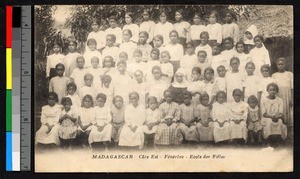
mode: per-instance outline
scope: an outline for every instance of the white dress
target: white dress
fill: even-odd
[[[52,107],[48,105],[42,107],[41,120],[41,125],[40,129],[36,132],[35,143],[46,144],[54,144],[59,145],[60,143],[58,134],[58,130],[60,126],[58,122],[59,122],[59,117],[62,110],[62,106],[56,104]],[[47,124],[47,123],[50,125],[54,125],[48,134],[47,132],[48,128],[45,124]]]
[[[189,41],[191,41],[200,40],[200,36],[201,32],[206,31],[207,31],[207,30],[206,26],[199,24],[201,25],[191,25],[189,29]]]
[[[90,32],[87,38],[87,40],[91,38],[94,38],[96,40],[97,44],[97,49],[100,49],[104,47],[106,43],[106,34],[104,31],[100,30],[96,31],[98,32],[91,31],[93,32]],[[86,46],[87,51],[89,51],[88,47]]]
[[[173,25],[169,22],[167,22],[163,24],[161,22],[157,22],[159,23],[155,24],[154,29],[154,38],[157,35],[162,35],[163,37],[163,42],[164,40],[163,46],[165,46],[170,43],[169,33],[174,29]]]
[[[79,113],[80,120],[83,126],[87,125],[91,123],[93,124],[93,123],[95,119],[95,112],[94,108],[90,107],[92,108],[88,108],[80,107],[78,115]],[[79,130],[83,132],[90,131],[92,128],[92,126],[90,126],[85,130],[83,130],[79,125],[78,130]]]
[[[119,140],[119,145],[122,146],[138,146],[141,148],[143,147],[144,141],[143,125],[145,121],[146,116],[145,115],[145,108],[143,105],[139,105],[135,107],[131,104],[126,107],[125,112],[125,123],[122,129]],[[135,132],[132,131],[129,127],[129,126],[133,126],[131,127],[137,126],[137,128]]]
[[[112,125],[110,124],[111,120],[110,108],[105,106],[101,108],[99,106],[95,106],[97,107],[94,107],[95,114],[95,118],[93,122],[93,126],[92,126],[90,134],[88,140],[89,144],[91,144],[94,142],[104,142],[109,141],[110,143],[111,139]],[[100,126],[106,125],[105,126],[101,132],[99,132],[98,127],[95,126],[95,123],[96,124]]]
[[[248,132],[246,123],[248,114],[248,109],[249,105],[245,102],[241,101],[237,103],[235,102],[230,103],[230,112],[231,110],[230,117],[230,133],[231,139],[244,139],[246,142],[247,138]],[[244,120],[239,123],[240,124],[235,124],[233,120],[242,120],[240,119]]]
[[[57,54],[52,54],[48,56],[47,57],[46,73],[46,77],[49,77],[50,75],[50,70],[51,68],[55,69],[56,65],[59,63],[63,63],[63,58],[64,60],[65,56],[59,53]]]
[[[137,44],[131,41],[127,42],[123,42],[119,47],[119,53],[124,52],[126,52],[128,56],[128,60],[131,60],[133,58],[133,54],[134,52],[137,48]]]
[[[193,66],[194,68],[198,60],[196,54],[190,55],[187,54],[183,56],[180,61],[180,68],[183,68],[185,71],[186,72],[188,81],[191,81],[191,77]],[[202,71],[201,73],[203,73]]]
[[[87,74],[89,72],[88,69],[82,68],[84,69],[75,68],[73,72],[70,77],[71,78],[73,79],[75,84],[76,84],[77,88],[78,89],[79,89],[84,86],[85,83],[84,78],[85,74]]]
[[[257,75],[253,75],[251,76],[245,76],[245,78],[243,82],[243,86],[245,89],[244,96],[244,100],[246,103],[248,99],[251,95],[255,95],[253,96],[258,97],[259,85],[260,79],[262,79],[256,76]]]
[[[115,46],[110,47],[106,46],[103,50],[102,53],[103,61],[106,56],[110,56],[112,57],[114,62],[116,62],[118,58],[119,52],[119,48]]]
[[[179,22],[174,23],[174,28],[178,33],[179,38],[187,38],[187,34],[189,33],[187,33],[190,26],[190,23],[186,21],[180,21],[182,22],[177,23]]]
[[[113,28],[109,27],[111,28],[106,29],[105,34],[106,32],[106,36],[109,34],[114,34],[116,37],[116,43],[117,43],[121,44],[122,42],[122,32],[121,28],[117,27]]]
[[[226,103],[219,104],[218,102],[217,102],[213,104],[212,113],[212,117],[214,121],[218,121],[219,122],[214,122],[214,139],[216,143],[222,141],[229,140],[230,138],[230,126],[229,122],[230,112],[228,104]],[[217,123],[220,122],[225,122],[223,121],[228,121],[224,123],[223,127],[222,127]]]
[[[164,50],[165,50],[169,52],[171,57],[170,60],[171,61],[180,61],[184,53],[183,47],[182,45],[178,43],[174,45],[174,44],[169,43],[169,44],[165,46]]]
[[[92,51],[88,50],[90,51],[86,51],[84,54],[85,63],[84,66],[86,68],[92,67],[91,60],[93,57],[97,57],[99,60],[99,62],[98,67],[101,68],[103,63],[102,62],[102,57],[101,53],[97,50]]]
[[[216,40],[217,42],[217,43],[221,44],[222,42],[222,25],[218,23],[214,23],[216,24],[208,24],[207,26],[207,30],[209,34],[209,40]]]
[[[240,89],[242,92],[243,88],[243,81],[244,81],[242,73],[240,71],[236,73],[231,72],[233,71],[228,71],[226,74],[225,79],[226,77],[227,91],[227,100],[228,102],[232,102],[234,101],[233,97],[233,93],[232,95],[234,89]]]
[[[132,38],[131,36],[130,40],[136,43],[138,42],[139,38],[139,26],[137,24],[133,24],[127,25],[128,24],[124,25],[123,30],[122,28],[123,32],[126,28],[127,29],[131,30],[132,34]]]
[[[260,48],[258,48],[256,47],[251,50],[249,54],[253,63],[255,64],[255,69],[254,74],[258,76],[262,77],[262,75],[260,71],[261,66],[265,64],[271,65],[270,59],[269,52],[265,47],[264,45]]]
[[[93,98],[94,102],[95,102],[97,94],[97,93],[96,89],[92,86],[90,87],[86,86],[84,86],[80,88],[79,91],[79,96],[81,100],[82,100],[85,95],[91,95]]]
[[[147,39],[147,43],[150,43],[153,39],[154,35],[153,37],[153,32],[155,24],[154,22],[149,20],[150,21],[145,21],[140,24],[139,30],[140,32],[144,31],[148,32],[149,36],[148,41]]]
[[[161,121],[162,117],[162,112],[161,110],[157,108],[154,110],[153,110],[149,108],[147,109],[146,110],[146,116],[145,123],[149,123],[148,124],[157,122]],[[152,126],[154,127],[150,130],[146,125],[142,126],[144,127],[144,133],[148,134],[152,134],[156,133],[157,129],[157,126],[159,125]]]
[[[203,47],[200,43],[200,45],[196,47],[195,52],[195,53],[198,57],[198,53],[201,49],[202,50],[206,51],[207,55],[207,57],[206,57],[209,63],[211,64],[212,58],[212,50],[211,46],[207,44],[204,46]]]
[[[238,42],[239,40],[239,26],[235,23],[226,24],[228,23],[224,24],[223,23],[222,30],[222,35],[223,33],[222,38],[224,39],[228,37],[229,37],[233,38],[234,42],[234,44]]]

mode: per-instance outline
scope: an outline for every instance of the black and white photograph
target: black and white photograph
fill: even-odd
[[[293,111],[294,95],[294,73],[294,43],[293,5],[172,5],[155,4],[151,5],[34,5],[34,136],[35,172],[293,172],[294,121]]]

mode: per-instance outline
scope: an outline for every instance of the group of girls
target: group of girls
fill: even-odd
[[[129,12],[125,14],[126,25],[122,29],[118,27],[116,18],[112,15],[109,19],[110,27],[105,31],[99,30],[99,22],[93,21],[92,26],[93,31],[88,35],[87,48],[84,54],[78,54],[76,41],[70,41],[68,47],[70,52],[65,56],[60,53],[60,47],[57,43],[53,47],[53,54],[48,56],[46,73],[49,78],[49,93],[48,104],[42,108],[41,127],[36,133],[36,144],[55,144],[69,147],[75,144],[93,147],[103,145],[107,147],[116,145],[142,148],[146,146],[171,145],[179,145],[187,141],[225,143],[229,141],[247,143],[262,142],[272,140],[285,140],[293,125],[292,107],[293,103],[293,74],[285,70],[287,62],[285,58],[277,58],[276,63],[278,71],[271,75],[269,53],[263,43],[263,37],[258,34],[256,26],[252,25],[245,31],[245,40],[239,40],[239,26],[233,22],[233,16],[229,12],[224,15],[226,23],[222,25],[218,23],[217,12],[213,11],[208,18],[210,23],[206,26],[201,23],[201,16],[196,13],[193,18],[194,24],[192,25],[182,19],[183,12],[179,10],[175,12],[176,23],[172,24],[167,21],[166,13],[162,11],[157,24],[149,19],[150,12],[146,9],[143,13],[143,21],[139,26],[133,23],[133,13]]]

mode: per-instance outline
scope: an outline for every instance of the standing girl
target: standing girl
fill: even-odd
[[[259,70],[258,69],[260,69],[262,65],[267,64],[267,65],[271,65],[269,54],[269,52],[265,47],[263,43],[263,37],[260,35],[258,35],[254,37],[254,43],[255,47],[251,50],[249,54],[250,54],[251,59],[254,63],[257,69],[257,70],[254,71],[255,75],[257,75],[261,77],[261,74]]]
[[[175,11],[175,17],[176,23],[174,24],[174,28],[178,33],[179,40],[178,43],[182,45],[184,47],[186,47],[187,36],[188,34],[188,30],[190,27],[190,23],[186,21],[183,20],[183,17],[184,11],[180,9],[180,10]]]
[[[93,19],[92,21],[92,25],[91,26],[93,31],[89,33],[87,39],[91,39],[92,38],[96,40],[96,49],[98,50],[102,49],[105,45],[105,33],[104,31],[100,29],[100,23],[97,19]],[[86,50],[88,51],[89,50],[86,46]]]
[[[173,66],[174,69],[172,70],[176,71],[180,66],[180,61],[184,53],[183,47],[182,45],[178,43],[178,32],[176,30],[172,30],[169,35],[170,39],[171,40],[169,44],[165,46],[165,50],[169,52],[171,57],[170,62]]]
[[[159,66],[160,66],[162,74],[162,78],[166,83],[170,83],[173,77],[174,73],[174,66],[170,63],[170,59],[171,57],[169,52],[167,51],[162,51],[161,54],[161,62]]]
[[[258,141],[260,144],[262,141],[262,129],[263,127],[261,121],[261,115],[260,110],[258,106],[258,99],[253,95],[251,95],[248,99],[248,106],[249,104],[248,111],[247,125],[248,129],[249,141],[250,143],[254,143],[254,141]]]
[[[118,47],[114,45],[116,41],[116,36],[113,34],[108,34],[106,37],[106,45],[102,52],[102,57],[110,56],[113,57],[113,61],[116,62],[119,54],[119,49]]]
[[[68,45],[68,53],[65,57],[63,63],[65,67],[65,76],[70,77],[73,72],[74,69],[77,68],[77,64],[76,62],[78,57],[82,55],[80,54],[76,51],[77,49],[77,42],[75,41],[70,41]]]
[[[279,90],[279,91],[277,95],[278,97],[282,98],[283,102],[283,114],[285,115],[285,119],[284,123],[289,127],[293,127],[293,117],[292,113],[293,107],[292,109],[293,103],[293,73],[289,71],[286,71],[286,64],[287,62],[285,58],[278,58],[276,62],[277,67],[278,71],[272,75],[272,78],[275,79],[277,86],[278,84]]]
[[[77,68],[75,68],[70,76],[70,77],[75,84],[76,84],[78,88],[82,88],[80,87],[84,86],[84,77],[87,72],[88,74],[88,69],[84,68],[85,60],[83,56],[78,56],[76,60]]]
[[[77,120],[76,107],[74,107],[73,108],[71,99],[67,97],[66,97],[62,99],[62,101],[63,109],[60,115],[59,122],[60,126],[58,130],[58,134],[61,142],[61,147],[66,148],[70,148],[74,145],[74,141],[77,136]]]
[[[198,106],[196,105],[200,104],[200,93],[202,92],[203,88],[203,81],[200,80],[201,73],[201,69],[198,67],[194,67],[192,70],[191,81],[186,89],[192,93],[192,97],[191,104],[195,106]]]
[[[230,138],[230,127],[229,123],[230,111],[228,104],[226,101],[226,93],[223,91],[219,91],[216,96],[216,103],[213,104],[212,111],[212,116],[214,123],[214,129],[213,131],[215,143],[228,141]]]
[[[137,44],[130,40],[132,36],[132,34],[131,30],[127,29],[124,29],[122,35],[123,39],[123,43],[119,46],[119,52],[121,53],[122,52],[126,52],[128,56],[128,59],[131,60],[132,60],[133,56],[133,53],[136,48],[137,48]],[[120,55],[119,53],[119,57]]]
[[[142,31],[146,31],[149,35],[149,39],[148,37],[147,43],[148,43],[152,42],[154,35],[153,37],[153,32],[155,24],[151,19],[150,21],[150,10],[148,9],[144,9],[143,11],[142,18],[143,16],[143,21],[140,25],[139,29],[140,33]]]
[[[48,105],[42,107],[41,118],[41,125],[40,129],[36,132],[35,141],[36,144],[45,144],[47,145],[52,144],[59,145],[60,143],[58,134],[59,124],[58,126],[59,118],[62,109],[60,105],[57,104],[58,100],[58,97],[56,93],[52,92],[50,92],[48,96]]]
[[[193,22],[194,24],[190,26],[188,34],[187,38],[188,37],[187,41],[189,42],[191,41],[194,45],[194,47],[198,46],[200,43],[200,35],[203,31],[207,31],[207,30],[206,26],[201,24],[201,14],[199,13],[195,13],[193,18]]]
[[[89,68],[93,66],[92,65],[91,61],[93,57],[97,57],[99,60],[99,64],[98,62],[99,67],[102,67],[102,56],[100,52],[96,49],[97,47],[97,41],[95,39],[91,38],[92,39],[88,39],[87,44],[89,50],[88,50],[84,53],[84,57],[86,61],[85,66],[85,68]]]
[[[207,59],[209,63],[211,63],[212,57],[212,49],[210,45],[208,43],[209,35],[207,31],[203,31],[202,33],[201,31],[200,38],[200,45],[196,47],[195,52],[197,55],[200,50],[204,50],[207,54]]]
[[[72,108],[80,108],[81,106],[81,101],[79,96],[76,92],[77,88],[76,84],[73,82],[72,82],[68,84],[67,87],[67,95],[66,97],[70,98],[72,103]]]
[[[149,37],[148,33],[145,31],[141,31],[139,34],[139,39],[138,50],[139,48],[142,52],[142,58],[143,62],[147,62],[150,56],[151,50],[152,50],[152,46],[147,43],[147,40]]]
[[[114,40],[113,45],[119,46],[122,42],[122,32],[121,28],[117,26],[117,21],[116,17],[112,15],[112,16],[109,17],[109,23],[110,27],[105,31],[107,37],[108,34],[113,34],[115,37],[115,42]],[[107,44],[107,39],[106,42]]]
[[[125,113],[125,108],[123,102],[123,98],[120,96],[116,95],[113,99],[113,104],[110,109],[110,111],[112,118],[111,124],[112,126],[112,133],[111,137],[114,142],[114,145],[119,142],[119,139],[121,131],[125,123],[124,117]]]
[[[184,69],[186,72],[188,81],[191,81],[191,74],[193,67],[195,67],[196,64],[198,59],[197,60],[197,55],[195,53],[195,49],[192,42],[188,42],[187,45],[186,54],[181,58],[180,63],[180,67]]]
[[[63,61],[65,57],[64,55],[60,53],[60,48],[59,44],[55,43],[53,46],[53,54],[52,54],[48,56],[47,57],[46,73],[46,77],[50,80],[49,81],[54,77],[57,76],[55,68],[58,63],[63,63]]]
[[[245,54],[245,46],[244,42],[239,41],[239,42],[236,43],[236,54],[233,56],[239,58],[240,60],[240,68],[241,72],[245,75],[247,74],[245,70],[245,67],[248,62],[251,61],[250,56],[247,54]]]
[[[222,57],[226,62],[226,66],[224,67],[228,67],[228,71],[229,70],[231,69],[230,64],[231,57],[232,58],[236,55],[236,51],[234,49],[234,42],[232,38],[230,37],[227,38],[223,40],[224,47],[224,51],[221,52]]]
[[[214,101],[216,97],[217,89],[218,91],[216,83],[214,80],[214,70],[210,67],[209,67],[204,70],[204,78],[202,92],[206,92],[210,97],[209,105],[210,104],[211,106]],[[200,95],[201,97],[201,94]]]
[[[167,20],[167,16],[165,11],[161,11],[160,13],[159,20],[159,21],[156,25],[155,23],[154,30],[154,38],[157,35],[162,35],[164,43],[163,42],[163,46],[166,46],[170,41],[169,36],[170,32],[174,29],[173,25],[169,22]]]
[[[209,40],[209,44],[211,45],[215,43],[220,44],[222,43],[222,25],[218,23],[218,13],[216,11],[212,11],[210,14],[209,19],[209,24],[207,26],[207,30],[209,34],[210,39]]]
[[[125,14],[125,18],[126,26],[125,24],[122,30],[124,31],[125,29],[129,29],[132,33],[132,38],[131,36],[130,40],[136,43],[138,42],[138,39],[139,29],[138,25],[133,23],[133,18],[134,14],[131,12],[126,12]]]
[[[234,14],[231,12],[229,11],[225,13],[225,22],[227,23],[223,24],[222,29],[222,34],[223,34],[222,36],[223,40],[224,40],[229,37],[233,39],[234,43],[238,42],[239,40],[239,28],[237,24],[233,22]]]
[[[258,97],[258,93],[260,78],[255,75],[254,76],[255,64],[251,61],[247,63],[245,67],[247,74],[244,79],[243,84],[244,101],[247,101],[250,96],[253,95],[256,97]]]

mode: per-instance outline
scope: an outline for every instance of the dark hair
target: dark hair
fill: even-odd
[[[209,70],[213,75],[214,73],[214,69],[210,67],[208,67],[204,70],[204,74],[208,72]]]
[[[255,69],[255,64],[251,61],[246,63],[245,68],[249,65],[251,64],[251,66],[252,64]]]
[[[128,11],[124,14],[130,16],[132,19],[133,21],[134,15],[132,12]]]
[[[131,38],[132,36],[132,31],[129,29],[124,29],[122,33],[123,34],[126,30],[130,36]]]
[[[97,46],[97,41],[93,38],[89,38],[87,41],[87,45],[89,45],[91,43],[95,43]]]
[[[222,91],[218,91],[216,95],[216,100],[218,100],[218,96],[222,94],[223,96],[224,94],[225,99],[227,99],[227,95],[226,92]]]
[[[203,98],[204,97],[208,97],[209,99],[209,96],[207,92],[205,91],[201,93],[200,98],[199,96],[200,102]]]
[[[264,39],[262,35],[256,35],[253,39],[257,38],[261,40],[263,43],[264,41]]]
[[[174,12],[176,13],[177,12],[181,14],[181,16],[184,16],[184,11],[181,9],[179,9]]]
[[[187,47],[188,46],[192,46],[192,48],[196,48],[194,47],[194,43],[191,41],[187,43],[186,46]]]
[[[269,72],[271,69],[269,65],[267,64],[265,64],[261,66],[260,70],[261,72],[264,68],[268,69]]]
[[[81,103],[81,107],[85,106],[83,104],[86,99],[90,99],[92,103],[92,108],[94,105],[93,97],[90,95],[88,94],[84,96]]]
[[[213,10],[212,12],[211,10],[210,17],[211,15],[215,15],[215,16],[218,22],[219,18],[219,15],[217,11]]]
[[[202,16],[201,18],[201,13],[196,13],[198,12],[194,13],[193,18],[196,16],[198,16],[201,20]]]
[[[222,68],[225,70],[226,70],[225,66],[221,65],[220,64],[217,68],[217,72],[218,71]]]
[[[122,99],[122,103],[123,101],[123,100],[122,96],[118,95],[117,95],[115,96],[114,96],[113,100],[113,104],[114,104],[116,99],[118,98]]]
[[[138,33],[140,34],[138,35],[144,34],[148,40],[149,36],[148,32],[144,31],[142,31]]]
[[[286,58],[282,57],[278,58],[276,61],[276,65],[279,61],[283,61],[284,63],[288,63],[287,62]]]
[[[198,57],[200,53],[204,53],[207,58],[207,52],[204,50],[199,50],[197,54]]]
[[[172,33],[176,33],[177,35],[178,36],[179,36],[178,32],[175,30],[171,30],[169,33],[169,37]]]
[[[106,102],[107,98],[108,97],[104,94],[102,93],[98,93],[100,94],[97,94],[96,99],[99,99],[100,98],[104,100],[104,104]]]
[[[162,72],[161,69],[161,67],[156,65],[157,66],[153,66],[151,72],[153,73],[154,70],[160,70],[158,71]]]
[[[112,15],[107,19],[111,20],[112,20],[112,19],[116,21],[116,19],[117,21],[116,16]]]
[[[163,51],[162,51],[160,55],[164,54],[162,53],[167,53],[170,59],[171,57],[171,56],[169,52],[170,51],[165,50]]]
[[[232,37],[228,37],[223,40],[225,42],[227,40],[231,42],[233,45],[234,43],[234,39]]]
[[[54,98],[55,102],[58,102],[58,97],[57,93],[53,92],[49,92],[48,97],[49,100],[50,96]]]
[[[156,104],[158,102],[156,97],[154,96],[150,96],[149,98],[148,96],[147,103],[151,102],[149,101],[151,100],[155,100]]]
[[[158,52],[158,54],[160,54],[160,50],[157,48],[152,48],[151,53],[154,51]]]
[[[256,96],[252,95],[248,98],[247,102],[248,104],[252,101],[256,103],[257,104],[258,104],[258,100]]]
[[[183,90],[182,96],[189,96],[190,100],[192,97],[192,93],[189,91],[185,90],[184,92]]]
[[[110,61],[113,67],[114,65],[114,60],[112,56],[106,56],[103,58],[103,62],[101,63],[103,63],[103,67],[105,67],[105,63],[106,61]]]
[[[279,88],[277,84],[275,83],[272,83],[268,84],[266,89],[267,89],[268,92],[269,87],[272,86],[274,87],[277,93],[279,92]]]
[[[192,72],[195,71],[201,75],[201,69],[198,67],[193,67],[192,70]]]
[[[78,43],[76,41],[72,40],[70,41],[69,41],[68,45],[69,47],[70,43],[74,43],[77,48]]]
[[[98,57],[94,56],[91,58],[91,60],[92,62],[95,58],[98,62],[99,64],[99,60],[100,61]]]
[[[232,57],[230,60],[230,66],[232,64],[234,60],[237,60],[240,65],[240,59],[237,57]]]
[[[134,91],[129,93],[129,99],[131,95],[136,95],[138,98],[139,100],[140,97],[138,92]]]
[[[114,43],[116,40],[116,36],[113,34],[108,34],[107,33],[106,38],[110,36],[112,39]]]
[[[207,31],[203,31],[201,32],[199,38],[200,36],[200,40],[201,40],[201,36],[206,35],[208,38],[209,40],[209,33]]]
[[[157,38],[161,40],[163,44],[164,40],[162,35],[156,35],[153,39]]]
[[[232,95],[233,95],[237,93],[241,95],[242,97],[243,95],[243,94],[242,90],[241,90],[237,88],[233,90]]]
[[[101,76],[101,79],[102,83],[107,82],[111,82],[112,79],[110,75],[105,75]]]
[[[138,49],[135,49],[133,54],[134,54],[138,53],[142,55],[143,54],[142,50],[141,50],[137,48]]]
[[[166,89],[163,93],[163,95],[164,97],[166,93],[170,93],[171,95],[172,96],[172,91],[170,89]],[[173,98],[174,97],[172,97],[172,98]]]
[[[64,70],[65,70],[65,66],[61,63],[58,63],[55,67],[56,70],[58,67],[62,67],[63,69]]]
[[[127,65],[125,61],[119,61],[117,64],[117,66],[122,65],[126,66],[127,68]]]
[[[243,41],[239,41],[237,42],[235,47],[237,48],[239,44],[243,45],[244,49],[245,47],[245,43]]]
[[[63,97],[61,101],[62,106],[63,105],[67,103],[71,105],[73,104],[71,98],[67,97]]]
[[[91,78],[94,79],[93,75],[91,73],[87,73],[84,75],[84,79],[85,81],[87,77],[89,76],[93,77]]]
[[[73,87],[76,92],[77,88],[77,85],[73,82],[69,82],[71,83],[67,84],[67,89],[71,87]]]
[[[124,51],[123,51],[119,53],[119,57],[121,54],[125,54],[128,59],[128,54]]]
[[[85,61],[85,60],[84,56],[81,55],[76,58],[76,62],[78,62],[79,59],[83,59],[84,63]]]
[[[95,23],[99,26],[100,24],[100,20],[97,19],[99,18],[92,18],[92,24]]]

